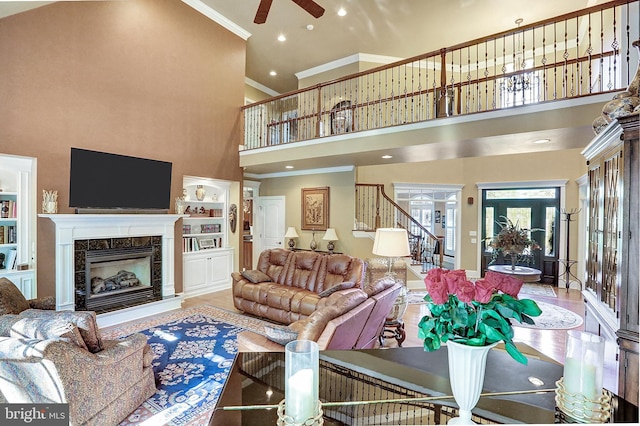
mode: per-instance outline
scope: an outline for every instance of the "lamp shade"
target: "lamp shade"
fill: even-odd
[[[405,229],[397,228],[377,228],[372,253],[379,256],[388,257],[402,257],[410,255],[410,251],[408,239],[408,235]]]
[[[286,238],[297,238],[299,237],[295,228],[296,227],[288,227],[288,228],[284,236]]]
[[[322,239],[326,241],[338,241],[339,239],[337,236],[337,235],[334,228],[327,228],[327,229]]]

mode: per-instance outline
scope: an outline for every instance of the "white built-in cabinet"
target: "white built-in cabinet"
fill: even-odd
[[[231,284],[231,274],[234,262],[233,256],[234,252],[233,248],[229,246],[229,198],[230,182],[202,177],[185,176],[183,179],[185,215],[183,219],[183,287],[184,297],[191,297],[230,288]]]
[[[35,298],[37,294],[35,267],[35,223],[36,217],[35,194],[35,159],[27,157],[0,154],[0,252],[3,258],[3,264],[0,270],[0,277],[5,277],[14,283],[21,291],[27,299]]]

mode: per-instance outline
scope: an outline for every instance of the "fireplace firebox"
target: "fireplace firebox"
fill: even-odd
[[[91,310],[101,313],[150,302],[161,299],[162,281],[161,255],[162,251],[162,238],[152,236],[150,237],[138,237],[75,241],[76,310]]]

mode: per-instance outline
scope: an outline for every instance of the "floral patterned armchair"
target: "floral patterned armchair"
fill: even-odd
[[[153,354],[144,334],[134,334],[121,340],[103,340],[97,327],[95,311],[61,311],[33,309],[25,309],[16,314],[0,315],[0,402],[17,403],[68,403],[71,425],[115,425],[122,421],[156,391],[152,366]]]

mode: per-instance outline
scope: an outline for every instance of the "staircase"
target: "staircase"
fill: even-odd
[[[356,198],[354,231],[375,233],[377,228],[403,228],[407,230],[411,255],[411,265],[415,271],[418,265],[422,274],[434,268],[441,268],[443,264],[443,237],[438,237],[429,232],[426,228],[389,197],[385,192],[383,184],[367,184],[355,183]]]

